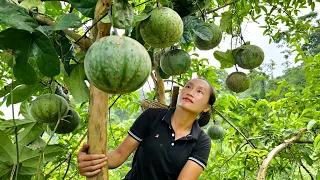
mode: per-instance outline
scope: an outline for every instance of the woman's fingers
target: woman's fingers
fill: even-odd
[[[108,163],[105,161],[103,162],[92,166],[88,166],[80,168],[79,167],[79,171],[83,173],[84,174],[87,172],[93,172],[100,169]]]
[[[103,154],[82,154],[78,155],[78,162],[85,161],[91,161],[105,158],[105,155]]]
[[[81,175],[89,177],[92,177],[98,174],[101,170],[102,169],[97,169],[99,170],[96,170],[92,172],[86,172],[82,174]]]
[[[88,166],[93,166],[106,162],[107,158],[106,156],[105,158],[95,159],[97,160],[82,161],[79,163],[78,162],[78,167],[81,168],[90,167]]]

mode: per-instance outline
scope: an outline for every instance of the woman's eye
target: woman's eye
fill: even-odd
[[[198,89],[198,93],[204,94],[203,93],[203,91],[199,90]]]
[[[191,86],[189,85],[187,85],[186,88],[191,88]]]

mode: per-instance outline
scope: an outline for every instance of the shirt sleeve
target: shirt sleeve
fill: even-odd
[[[208,159],[211,147],[211,139],[206,135],[201,136],[203,137],[199,137],[198,141],[195,146],[194,149],[188,159],[189,160],[193,161],[199,165],[200,165],[204,170],[207,164]]]
[[[156,119],[158,113],[159,113],[157,109],[149,108],[146,110],[138,117],[130,128],[128,132],[128,134],[138,141],[140,142],[149,135],[151,125]]]

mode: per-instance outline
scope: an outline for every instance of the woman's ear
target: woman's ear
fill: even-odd
[[[211,109],[211,105],[209,103],[207,106],[203,111],[203,112],[207,112]]]

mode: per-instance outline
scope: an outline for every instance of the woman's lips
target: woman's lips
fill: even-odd
[[[193,103],[193,101],[191,99],[187,98],[183,98],[184,101],[185,99],[185,101]]]

